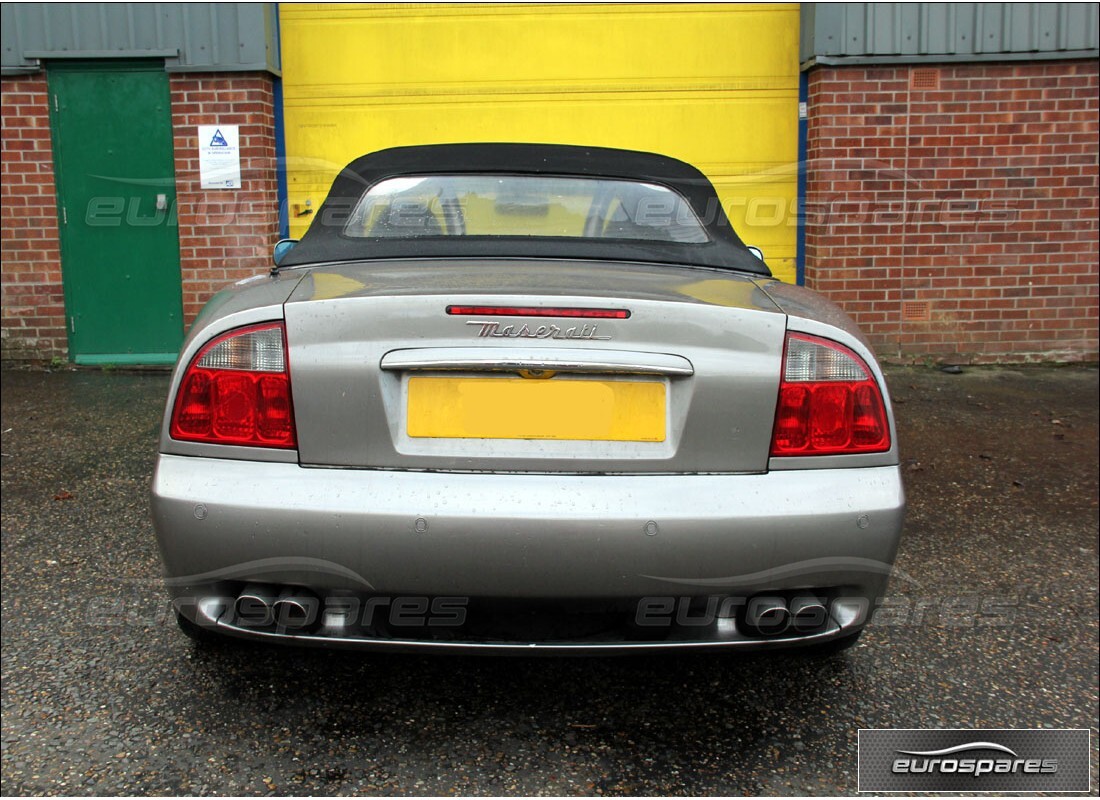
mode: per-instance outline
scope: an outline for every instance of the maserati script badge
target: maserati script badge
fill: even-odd
[[[493,321],[472,321],[466,321],[466,325],[478,326],[477,336],[481,338],[517,338],[538,339],[609,340],[611,336],[597,334],[597,324],[586,324],[564,328],[555,324],[541,325],[534,327],[524,324],[518,326],[513,324],[504,325]]]

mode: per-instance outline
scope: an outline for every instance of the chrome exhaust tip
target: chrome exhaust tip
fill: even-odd
[[[316,597],[296,588],[286,588],[272,606],[275,624],[279,627],[298,630],[314,626],[319,620],[320,601]]]
[[[826,608],[819,598],[812,596],[806,596],[793,598],[790,605],[791,626],[797,633],[810,633],[818,631],[825,627],[828,620],[828,613]]]
[[[758,596],[751,599],[746,608],[746,626],[763,635],[775,635],[784,632],[788,627],[790,620],[790,612],[782,597]]]
[[[270,625],[274,620],[273,604],[276,600],[276,592],[274,588],[263,584],[248,584],[234,602],[235,623],[242,627],[264,627]]]

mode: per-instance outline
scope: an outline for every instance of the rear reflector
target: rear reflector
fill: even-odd
[[[209,342],[192,361],[181,382],[174,407],[170,428],[171,438],[187,441],[294,449],[296,445],[289,376],[286,366],[284,329],[282,323],[267,323],[234,331]]]
[[[850,349],[832,341],[804,334],[790,333],[787,337],[771,451],[772,456],[800,456],[884,452],[891,447],[885,404],[880,389],[865,362]]]
[[[630,317],[630,311],[625,309],[590,308],[546,307],[476,306],[472,305],[452,305],[445,308],[448,315],[487,316],[510,316],[611,319],[626,319]]]

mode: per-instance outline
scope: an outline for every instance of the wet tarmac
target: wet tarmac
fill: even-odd
[[[1091,727],[1092,776],[1097,787],[1098,664],[1098,372],[1091,368],[968,369],[956,376],[925,368],[892,368],[888,376],[895,399],[910,508],[895,578],[884,611],[854,649],[825,659],[688,654],[615,658],[543,659],[358,655],[264,647],[197,648],[177,630],[158,578],[160,570],[148,509],[148,487],[168,377],[162,373],[4,372],[2,399],[2,790],[4,794],[724,794],[855,794],[857,729],[872,727]]]

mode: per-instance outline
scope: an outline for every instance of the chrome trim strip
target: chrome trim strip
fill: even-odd
[[[541,348],[519,349],[509,348],[457,347],[453,348],[424,348],[393,350],[384,355],[380,364],[381,369],[390,371],[431,370],[502,371],[532,370],[583,373],[641,374],[675,376],[692,376],[695,370],[687,358],[671,354],[608,350],[593,351],[576,349]]]

